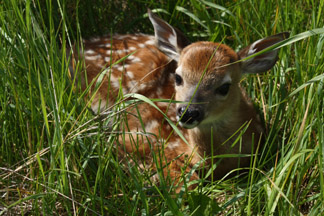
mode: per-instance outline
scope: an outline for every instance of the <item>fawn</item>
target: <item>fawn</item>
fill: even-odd
[[[206,162],[207,166],[211,164],[210,157],[225,154],[251,154],[261,139],[264,130],[259,118],[252,104],[239,84],[242,73],[260,73],[271,69],[277,61],[278,50],[273,50],[247,60],[243,59],[289,37],[288,33],[282,33],[259,40],[237,53],[224,44],[209,42],[200,42],[192,43],[178,30],[148,10],[149,18],[154,28],[155,36],[141,34],[129,35],[116,35],[84,41],[84,52],[74,56],[74,59],[83,58],[86,66],[86,79],[81,79],[83,89],[92,81],[97,79],[99,73],[106,69],[101,85],[93,99],[91,106],[94,112],[99,112],[113,105],[121,89],[123,94],[136,93],[143,95],[149,98],[159,98],[179,101],[183,103],[153,102],[160,110],[147,103],[140,103],[128,108],[126,114],[126,119],[119,129],[125,135],[120,135],[116,142],[121,154],[135,154],[147,164],[151,164],[154,170],[162,168],[164,174],[169,175],[174,182],[179,182],[182,172],[189,173],[191,169],[205,157],[209,158]],[[235,168],[249,165],[250,157],[224,158],[218,162],[217,166],[213,173],[215,178],[220,178]],[[179,123],[182,136],[175,132],[166,119],[162,112],[175,124]],[[164,159],[158,159],[158,163],[152,163],[152,152],[157,152],[162,150]],[[191,176],[191,180],[200,178],[195,171]],[[239,133],[243,133],[241,140],[234,145]]]

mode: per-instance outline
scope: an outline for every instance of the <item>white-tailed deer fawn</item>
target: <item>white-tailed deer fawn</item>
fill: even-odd
[[[92,109],[97,112],[113,105],[121,87],[123,94],[132,93],[141,94],[149,98],[174,99],[183,103],[154,102],[160,110],[147,103],[140,103],[127,109],[127,119],[119,128],[123,133],[116,142],[121,152],[137,154],[149,164],[152,162],[152,152],[162,150],[165,158],[152,165],[155,169],[160,168],[155,165],[160,163],[164,172],[177,182],[181,174],[181,170],[188,173],[192,167],[204,158],[225,154],[251,154],[252,149],[259,143],[263,132],[263,127],[252,104],[239,84],[242,73],[259,73],[271,69],[277,61],[278,50],[274,50],[244,61],[244,59],[288,37],[288,33],[282,33],[259,40],[237,53],[227,46],[222,44],[210,42],[202,42],[190,43],[183,34],[149,11],[149,17],[154,27],[155,36],[141,35],[118,35],[84,41],[84,52],[79,54],[77,58],[84,57],[87,77],[81,81],[84,87],[98,77],[99,73],[107,68],[105,76],[97,93],[92,102]],[[240,158],[223,158],[214,171],[214,176],[218,178],[223,176],[231,170],[241,166],[249,165],[249,156]],[[167,115],[175,124],[179,123],[181,127],[182,139],[173,129],[160,111]],[[190,179],[198,179],[198,174],[194,173]],[[240,141],[235,142],[240,133],[243,133]],[[207,160],[206,165],[210,164],[211,160]]]

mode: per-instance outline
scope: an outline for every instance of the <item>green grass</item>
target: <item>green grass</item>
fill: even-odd
[[[230,1],[217,1],[217,5],[205,0],[177,1],[128,0],[120,1],[68,1],[18,0],[0,2],[0,215],[15,214],[50,215],[140,215],[196,215],[221,213],[231,215],[324,215],[324,180],[323,176],[324,126],[323,86],[324,57],[323,53],[324,35],[324,0]],[[154,9],[163,18],[186,34],[193,41],[203,40],[222,41],[238,50],[260,38],[284,31],[290,32],[293,39],[282,48],[279,55],[280,59],[274,69],[262,75],[251,75],[242,78],[242,84],[256,103],[266,124],[267,136],[265,146],[259,150],[260,154],[254,158],[249,175],[204,184],[192,191],[184,190],[179,194],[170,193],[170,189],[163,180],[159,186],[151,182],[149,170],[144,172],[135,165],[119,162],[114,146],[117,136],[105,130],[108,124],[118,128],[123,119],[122,108],[130,105],[123,101],[122,94],[114,110],[121,110],[118,115],[110,115],[102,121],[89,111],[83,93],[74,87],[69,77],[65,54],[66,45],[80,43],[80,39],[109,33],[153,33],[153,29],[145,13],[147,8]]]

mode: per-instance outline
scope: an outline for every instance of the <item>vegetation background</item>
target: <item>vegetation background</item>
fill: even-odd
[[[178,1],[128,0],[115,1],[103,0],[92,1],[88,0],[15,0],[0,2],[0,215],[193,215],[324,215],[324,180],[323,176],[324,128],[323,84],[324,58],[323,52],[324,34],[324,0],[258,0],[222,0],[214,1],[202,0]],[[66,46],[80,43],[80,39],[111,33],[154,33],[146,14],[148,8],[152,9],[168,22],[182,31],[193,41],[203,40],[221,41],[238,50],[258,39],[288,30],[292,38],[284,43],[279,55],[280,59],[274,69],[262,75],[252,75],[242,78],[242,84],[256,103],[266,123],[267,137],[265,147],[259,150],[260,154],[254,158],[247,175],[239,176],[224,180],[207,181],[191,192],[184,188],[180,194],[172,194],[173,188],[155,185],[138,167],[119,163],[114,150],[114,135],[105,133],[103,124],[88,110],[81,91],[76,91],[69,76],[66,58]]]

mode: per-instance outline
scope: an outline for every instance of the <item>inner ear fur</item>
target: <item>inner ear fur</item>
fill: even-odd
[[[149,19],[153,25],[155,34],[155,38],[157,47],[169,57],[174,60],[178,61],[179,57],[180,54],[184,47],[185,47],[190,44],[190,42],[185,36],[182,32],[168,24],[168,23],[160,18],[154,14],[153,14],[151,10],[148,10]]]

